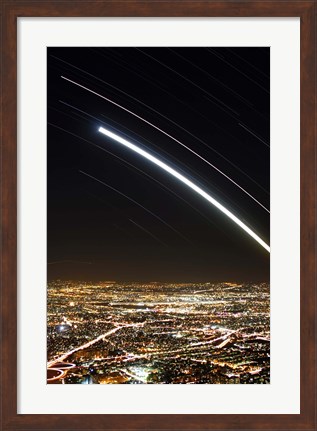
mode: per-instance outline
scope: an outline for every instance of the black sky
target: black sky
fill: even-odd
[[[225,216],[184,185],[144,159],[98,132],[99,126],[104,126],[147,150],[192,179],[240,218],[269,244],[269,213],[231,182],[201,159],[167,136],[130,113],[63,78],[67,78],[115,102],[163,130],[210,162],[242,187],[269,210],[270,199],[269,96],[270,48],[47,48],[48,70],[47,184],[48,192],[48,279],[151,281],[269,281],[269,253]]]

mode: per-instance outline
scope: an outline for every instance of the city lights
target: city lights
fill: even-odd
[[[48,383],[118,384],[181,383],[270,383],[269,285],[265,283],[117,283],[88,283],[53,281],[48,286]],[[60,315],[69,322],[68,330],[60,330]],[[70,297],[75,298],[73,307],[69,307]]]

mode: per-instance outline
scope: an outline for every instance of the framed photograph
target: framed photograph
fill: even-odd
[[[126,1],[48,2],[2,1],[2,164],[1,177],[2,245],[1,249],[2,325],[1,421],[3,430],[194,429],[316,429],[315,319],[316,161],[315,145],[316,79],[315,1],[231,2]]]

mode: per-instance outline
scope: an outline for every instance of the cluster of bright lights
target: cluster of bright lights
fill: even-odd
[[[210,195],[190,180],[180,173],[165,163],[141,148],[116,134],[108,130],[103,127],[99,127],[99,132],[105,135],[140,155],[146,159],[150,161],[170,174],[186,185],[213,205],[221,211],[247,233],[256,241],[266,250],[270,253],[270,247],[251,229],[236,216]]]

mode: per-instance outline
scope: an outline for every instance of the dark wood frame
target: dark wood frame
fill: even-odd
[[[228,1],[146,0],[142,1],[126,0],[95,1],[1,0],[2,12],[2,85],[1,89],[2,105],[1,211],[2,217],[1,281],[2,315],[1,390],[2,430],[116,430],[162,430],[227,429],[316,430],[317,426],[315,411],[316,401],[315,338],[316,334],[315,311],[316,256],[315,251],[316,227],[316,161],[315,155],[316,129],[315,125],[316,111],[316,0],[300,1]],[[301,306],[301,364],[300,389],[301,413],[297,415],[245,415],[241,414],[223,415],[47,415],[17,414],[17,383],[16,379],[17,359],[17,264],[17,89],[17,17],[84,17],[98,16],[187,17],[207,16],[220,17],[301,17],[301,100],[300,104],[301,118],[301,148],[300,152],[301,180]]]

